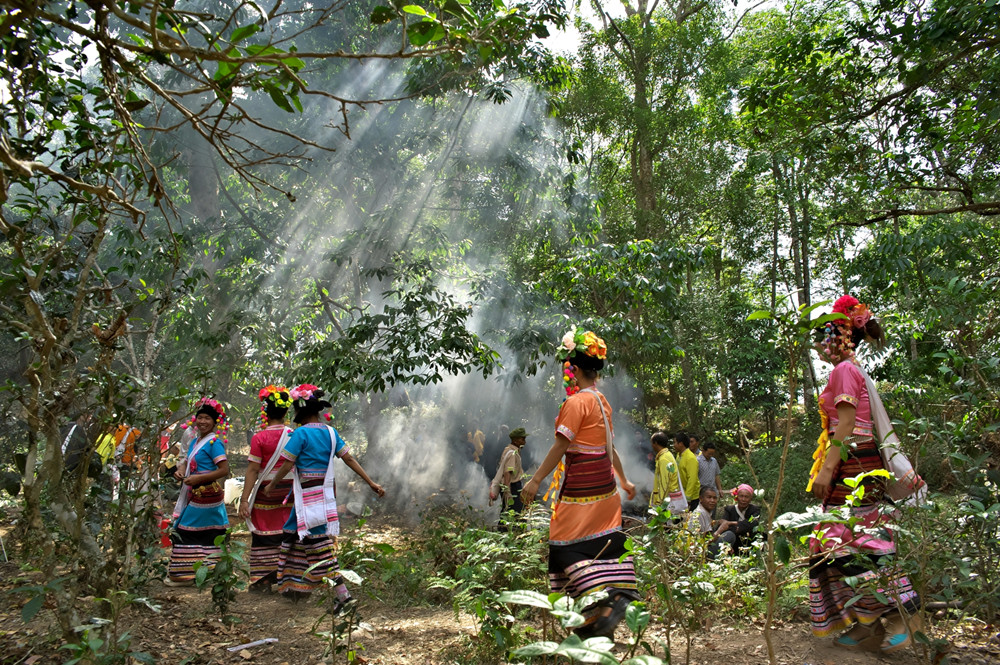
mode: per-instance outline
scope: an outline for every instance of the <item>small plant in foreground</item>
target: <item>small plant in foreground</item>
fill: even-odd
[[[632,634],[629,640],[629,649],[620,660],[611,652],[615,642],[605,637],[594,637],[583,640],[571,630],[584,623],[583,608],[598,600],[603,593],[588,595],[576,600],[563,594],[545,594],[524,590],[504,591],[499,598],[501,602],[540,608],[547,611],[548,616],[543,619],[546,635],[556,622],[561,628],[561,641],[546,640],[535,642],[511,651],[512,655],[529,659],[541,657],[563,658],[571,662],[600,663],[604,665],[662,665],[664,661],[650,653],[636,655],[640,645],[649,652],[652,647],[642,638],[650,622],[651,615],[642,602],[633,602],[626,611],[625,622]]]
[[[310,632],[325,641],[323,657],[332,656],[334,661],[343,656],[344,662],[351,664],[359,661],[358,649],[353,642],[353,632],[360,624],[361,617],[358,613],[358,605],[353,600],[345,604],[337,597],[336,586],[340,580],[336,578],[324,578],[319,604],[324,611],[314,624]],[[360,586],[362,579],[351,570],[340,570],[339,574],[344,580]],[[328,630],[319,630],[320,626],[329,619]]]
[[[236,597],[236,592],[245,588],[249,579],[249,570],[244,557],[247,547],[245,543],[230,539],[228,530],[226,534],[218,536],[213,543],[221,549],[219,553],[212,556],[210,562],[199,562],[194,564],[195,572],[195,581],[200,590],[210,583],[213,604],[223,622],[227,624],[237,623],[238,619],[228,614],[229,607]]]

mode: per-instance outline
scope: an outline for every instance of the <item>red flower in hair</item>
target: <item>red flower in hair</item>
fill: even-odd
[[[832,311],[835,313],[839,313],[848,316],[851,309],[860,303],[858,300],[852,296],[848,295],[843,295],[835,302]]]

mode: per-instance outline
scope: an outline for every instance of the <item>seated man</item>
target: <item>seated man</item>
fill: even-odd
[[[736,536],[733,545],[734,553],[739,554],[744,552],[756,536],[756,529],[760,520],[761,512],[760,507],[750,503],[754,495],[754,489],[749,484],[742,484],[733,490],[736,501],[735,505],[725,507],[723,513],[723,519],[732,523],[728,531]]]
[[[715,488],[709,487],[703,487],[699,493],[698,506],[691,514],[688,520],[687,528],[694,533],[703,534],[711,533],[713,537],[708,546],[707,559],[714,560],[720,551],[721,543],[725,542],[732,546],[736,539],[735,534],[729,528],[736,523],[729,520],[713,520],[712,517],[718,501],[718,494]]]

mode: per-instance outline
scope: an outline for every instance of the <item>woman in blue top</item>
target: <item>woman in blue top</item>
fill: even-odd
[[[292,473],[294,506],[284,528],[284,538],[281,548],[277,575],[279,592],[295,600],[310,593],[326,578],[334,578],[339,612],[352,600],[337,570],[336,537],[340,533],[335,494],[333,459],[338,456],[382,498],[386,490],[371,480],[361,465],[352,457],[339,433],[320,420],[321,412],[332,405],[323,398],[324,390],[305,383],[290,391],[295,413],[293,420],[300,425],[290,436],[281,454],[282,463],[274,477],[262,490],[269,495],[288,474]]]
[[[197,410],[192,423],[197,433],[191,442],[184,468],[175,472],[175,476],[184,482],[174,510],[174,531],[171,537],[172,547],[167,577],[163,580],[166,586],[191,586],[195,579],[195,562],[211,562],[211,557],[221,550],[214,542],[218,536],[225,535],[229,523],[224,502],[223,482],[229,471],[224,442],[215,431],[219,422],[225,423],[226,418],[223,406],[214,399],[203,398],[196,403]]]

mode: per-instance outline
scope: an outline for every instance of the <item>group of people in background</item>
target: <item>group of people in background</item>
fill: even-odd
[[[720,465],[715,457],[715,445],[709,442],[699,452],[700,442],[698,437],[681,431],[672,437],[664,432],[655,432],[650,440],[654,456],[654,485],[649,502],[650,508],[661,508],[669,510],[679,523],[684,523],[690,531],[702,535],[711,534],[707,549],[708,558],[713,559],[721,552],[724,545],[735,554],[746,553],[755,536],[760,519],[760,507],[751,503],[755,491],[749,484],[742,484],[730,491],[736,504],[724,507],[722,516],[717,518],[716,513],[719,499],[723,494]]]
[[[251,590],[274,591],[296,600],[311,593],[325,578],[333,581],[339,612],[353,601],[339,574],[336,547],[339,526],[334,477],[334,460],[339,458],[361,478],[381,498],[386,491],[370,478],[362,466],[353,458],[338,431],[322,420],[323,412],[331,407],[322,389],[307,383],[291,389],[270,384],[259,392],[263,427],[251,440],[246,478],[238,512],[251,529]],[[184,482],[173,513],[172,546],[165,586],[191,586],[194,582],[197,562],[210,564],[229,525],[224,498],[224,480],[230,471],[226,455],[227,417],[222,403],[207,397],[197,401],[195,415],[185,429],[194,431],[177,463],[176,477]],[[293,409],[294,430],[285,423],[288,409]]]

